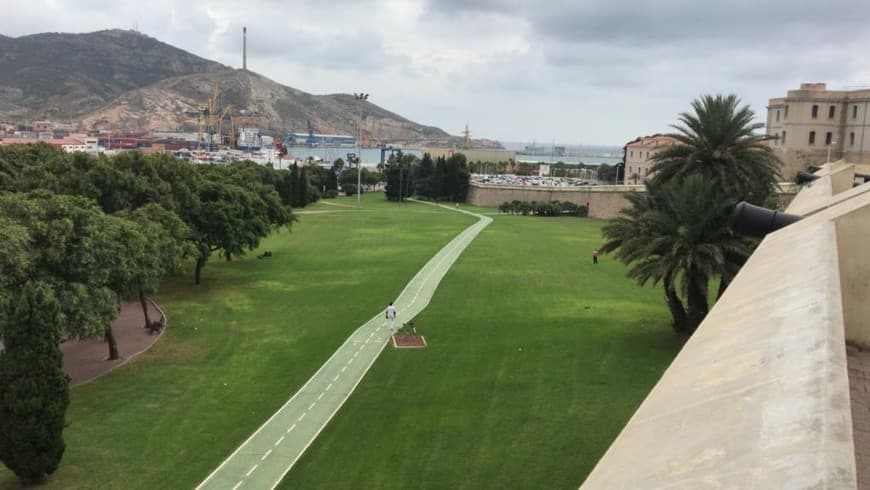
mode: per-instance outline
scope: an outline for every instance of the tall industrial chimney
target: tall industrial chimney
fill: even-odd
[[[246,60],[246,27],[247,26],[243,27],[243,70],[247,71]]]

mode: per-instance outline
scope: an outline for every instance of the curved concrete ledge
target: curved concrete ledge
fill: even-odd
[[[851,187],[851,172],[847,170],[850,189],[837,193],[834,185],[819,185],[812,196],[796,203],[810,217],[767,236],[585,481],[583,489],[644,488],[856,488],[862,471],[856,467],[856,446],[870,445],[870,437],[854,426],[845,341],[870,345],[870,265],[870,191]],[[832,176],[822,177],[832,183]]]

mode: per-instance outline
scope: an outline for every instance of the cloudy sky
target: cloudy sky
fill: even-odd
[[[241,66],[241,27],[248,26],[248,68],[287,85],[317,94],[363,91],[371,94],[371,101],[421,123],[434,125],[458,135],[468,123],[473,136],[521,142],[621,145],[635,136],[665,131],[692,99],[704,93],[736,93],[764,120],[767,98],[779,96],[803,82],[827,82],[830,89],[870,85],[870,3],[866,0],[634,0],[551,0],[536,2],[517,0],[147,0],[1,0],[0,34],[16,36],[48,31],[85,32],[110,28],[132,28],[199,55],[236,67]]]

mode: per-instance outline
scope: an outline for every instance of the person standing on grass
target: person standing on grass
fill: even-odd
[[[389,324],[388,328],[391,333],[393,330],[394,321],[396,317],[397,313],[395,307],[393,306],[393,302],[390,302],[386,310],[386,318]]]
[[[598,264],[598,257],[599,253],[597,249],[598,248],[594,249],[593,248],[592,256],[593,260],[593,264]]]

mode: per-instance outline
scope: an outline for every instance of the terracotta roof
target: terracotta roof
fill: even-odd
[[[646,148],[652,148],[662,146],[669,146],[677,143],[677,140],[667,135],[654,135],[640,138],[627,144],[627,148],[635,148],[639,147]]]
[[[82,145],[85,143],[80,140],[71,138],[48,139],[26,138],[3,137],[5,138],[0,138],[0,145],[25,144],[32,144],[42,142],[46,143],[58,148],[69,145]]]

